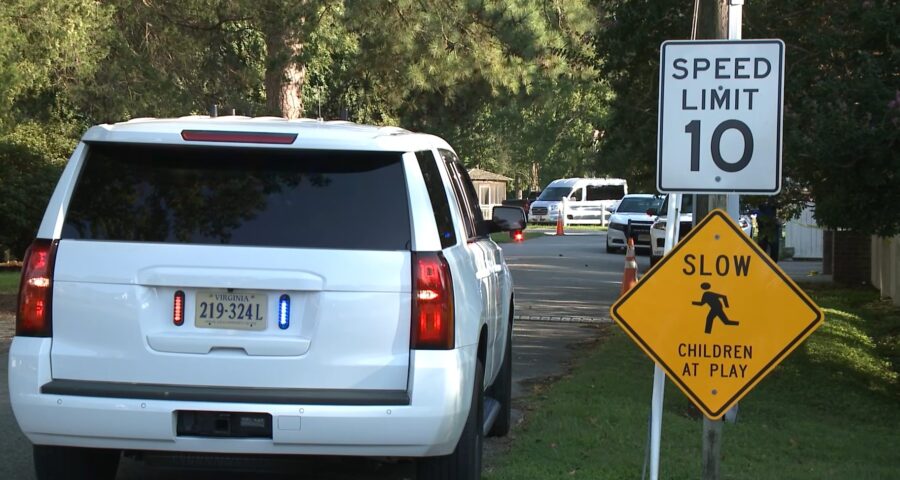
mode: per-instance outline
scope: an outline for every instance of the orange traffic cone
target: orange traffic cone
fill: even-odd
[[[635,257],[635,251],[633,239],[629,237],[627,240],[627,247],[625,259],[625,264],[622,284],[620,296],[624,294],[636,285],[637,281],[637,265]]]
[[[557,236],[561,236],[565,235],[564,228],[564,221],[563,214],[560,210],[560,212],[558,216],[556,228],[556,234]]]

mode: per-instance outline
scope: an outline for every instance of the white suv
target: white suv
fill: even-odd
[[[663,200],[663,196],[651,194],[627,194],[620,200],[611,214],[606,238],[606,252],[611,253],[625,248],[627,244],[627,237],[632,236],[636,248],[650,248],[650,228],[656,217],[656,212]]]
[[[95,126],[87,131],[64,170],[25,262],[15,337],[10,350],[9,391],[17,423],[33,444],[37,478],[114,479],[121,452],[140,457],[237,454],[305,454],[418,457],[419,478],[479,478],[483,434],[505,435],[510,427],[512,283],[500,249],[488,236],[490,232],[525,228],[524,213],[518,207],[495,207],[492,221],[484,221],[469,176],[449,145],[439,138],[398,129],[304,120],[186,117]]]

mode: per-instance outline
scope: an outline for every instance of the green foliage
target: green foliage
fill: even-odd
[[[861,232],[890,236],[900,231],[900,161],[898,135],[900,131],[900,86],[897,77],[900,60],[900,4],[891,1],[844,2],[839,0],[778,2],[773,0],[754,8],[745,9],[747,38],[783,37],[787,48],[786,53],[784,157],[787,173],[808,188],[817,205],[816,217],[821,224],[834,228],[847,228]],[[771,18],[782,18],[781,22],[772,22]]]
[[[349,69],[346,84],[365,99],[374,98],[383,106],[373,110],[408,127],[441,135],[457,148],[464,162],[513,177],[518,188],[526,189],[533,182],[541,186],[559,175],[585,175],[595,168],[589,162],[594,130],[605,112],[605,87],[596,82],[597,70],[575,62],[560,52],[591,53],[582,40],[595,29],[593,10],[581,0],[562,0],[544,4],[522,1],[484,3],[444,2],[441,8],[428,8],[416,1],[355,3],[347,10],[351,32],[359,37],[359,49],[367,54],[357,58],[356,69]],[[380,17],[362,14],[376,6],[385,14]],[[533,166],[537,166],[539,178],[534,178]]]
[[[900,104],[897,81],[900,4],[890,1],[847,2],[836,0],[815,2],[808,0],[759,0],[744,7],[744,38],[782,38],[787,45],[786,58],[784,137],[784,189],[774,202],[790,215],[802,201],[816,201],[817,221],[824,226],[884,235],[900,234],[900,160],[897,136],[900,129]],[[596,50],[603,60],[601,71],[615,93],[600,149],[598,164],[630,179],[645,189],[652,189],[655,175],[659,44],[668,39],[689,38],[692,11],[690,1],[601,0],[601,30],[596,40]]]
[[[59,130],[38,123],[24,123],[17,126],[14,131],[0,138],[0,216],[0,252],[9,249],[13,257],[21,259],[25,250],[33,239],[49,199],[63,166],[66,157],[74,145],[63,125],[55,125]]]
[[[110,56],[85,89],[79,103],[93,122],[115,122],[137,117],[167,117],[206,113],[213,104],[251,114],[262,111],[265,99],[262,85],[265,71],[265,45],[261,33],[244,13],[234,9],[241,3],[200,0],[181,2],[136,2],[129,0],[114,0],[116,14],[109,44]]]
[[[598,56],[602,58],[600,68],[603,78],[610,86],[614,96],[610,103],[610,113],[601,126],[602,134],[597,162],[602,169],[629,180],[632,191],[655,191],[656,155],[656,136],[658,108],[659,44],[665,39],[682,39],[690,37],[690,4],[674,0],[649,1],[629,0],[601,0],[599,4],[601,29],[594,41]]]
[[[14,120],[13,114],[40,115],[47,120],[48,106],[53,104],[53,97],[67,94],[98,69],[107,52],[104,35],[110,18],[111,9],[94,0],[74,0],[63,2],[48,2],[40,0],[8,0],[0,3],[0,99],[3,105],[13,105],[14,109],[4,108],[0,117],[7,122]]]
[[[4,272],[6,271],[0,271],[0,294],[17,294],[21,276],[20,272],[14,271]]]
[[[251,116],[280,112],[276,99],[297,99],[307,115],[400,126],[441,135],[456,147],[466,163],[513,177],[513,189],[528,190],[563,176],[615,176],[627,178],[635,191],[653,189],[659,42],[689,36],[691,2],[634,0],[505,0],[500,2],[389,0],[294,2],[279,0],[73,0],[65,2],[10,0],[0,4],[0,84],[0,148],[6,169],[0,178],[4,208],[32,207],[0,214],[17,220],[7,225],[2,243],[18,249],[38,221],[27,209],[45,202],[53,176],[80,132],[89,125],[149,116],[164,117],[203,113],[213,104]],[[900,232],[900,161],[896,155],[900,108],[896,83],[898,12],[897,2],[787,1],[761,0],[745,9],[745,37],[782,37],[788,45],[785,122],[785,190],[776,200],[783,208],[814,198],[821,224],[883,234]]]
[[[33,237],[65,159],[75,145],[74,136],[83,128],[84,112],[77,107],[77,99],[90,78],[98,71],[107,55],[106,35],[113,9],[93,0],[75,0],[64,2],[47,2],[39,0],[10,0],[0,3],[0,99],[4,107],[0,112],[0,239],[0,250],[9,249],[13,257],[21,257]]]

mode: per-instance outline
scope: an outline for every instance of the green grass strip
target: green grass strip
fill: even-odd
[[[21,274],[18,272],[0,272],[0,294],[17,294]]]
[[[565,228],[566,231],[572,230],[573,231],[608,231],[608,226],[592,225],[580,225],[566,225]],[[527,229],[540,230],[555,230],[557,225],[553,224],[529,224]]]
[[[898,384],[898,339],[900,335],[900,310],[879,299],[874,291],[816,287],[807,290],[826,312],[826,323],[742,400],[737,424],[725,424],[722,451],[722,479],[900,479],[900,388]],[[652,363],[616,326],[609,326],[609,337],[582,356],[573,372],[548,389],[536,389],[531,399],[521,403],[526,412],[526,424],[513,431],[509,451],[490,459],[485,479],[640,479],[644,459],[652,378]],[[661,479],[699,479],[701,474],[701,420],[697,411],[673,384],[667,384],[661,452]]]

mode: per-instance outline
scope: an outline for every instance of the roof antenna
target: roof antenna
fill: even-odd
[[[209,114],[210,118],[216,118],[218,115],[218,106],[217,104],[213,104],[209,110]]]

